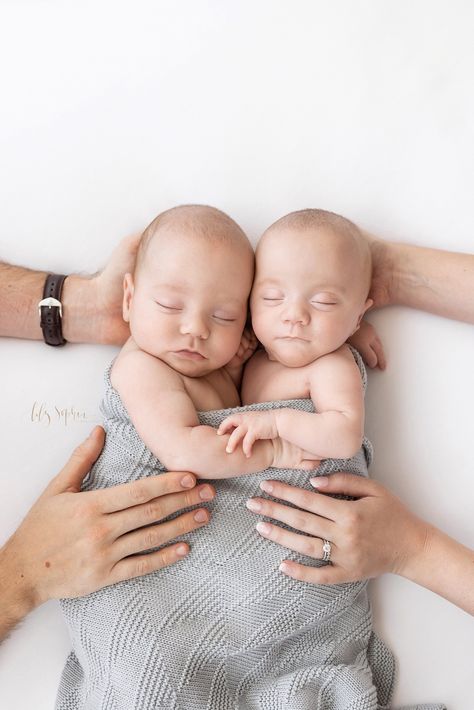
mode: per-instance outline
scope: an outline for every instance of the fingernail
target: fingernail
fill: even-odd
[[[213,491],[209,486],[205,486],[199,490],[199,495],[202,500],[208,500],[212,499],[214,494]]]
[[[194,477],[190,475],[187,475],[182,478],[180,482],[183,487],[188,488],[193,487],[195,483],[195,481]]]
[[[187,546],[183,545],[179,545],[176,549],[176,554],[179,556],[184,556],[188,553],[188,549]]]
[[[262,507],[260,502],[254,499],[248,499],[246,502],[246,507],[250,510],[254,512],[256,512],[260,511]]]
[[[265,492],[270,493],[273,491],[273,484],[269,481],[262,481],[260,484],[260,488]]]
[[[291,569],[289,564],[287,562],[283,561],[279,566],[279,570],[284,573],[287,574],[289,574]]]
[[[264,522],[259,522],[256,526],[257,531],[261,534],[265,536],[270,534],[271,529],[270,525]]]
[[[208,516],[207,512],[203,510],[198,510],[194,515],[194,520],[197,522],[203,522],[207,521],[208,517]]]
[[[330,480],[326,477],[321,477],[323,476],[319,477],[311,478],[310,481],[311,485],[316,488],[323,488],[327,486]]]
[[[228,454],[232,453],[231,449],[228,447],[226,447],[226,453],[230,453]]]

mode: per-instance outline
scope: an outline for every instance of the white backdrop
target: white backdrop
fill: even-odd
[[[267,0],[248,2],[134,0],[130,1],[0,0],[0,49],[1,83],[0,142],[1,167],[0,257],[11,262],[59,272],[92,271],[103,265],[119,237],[143,227],[161,210],[182,202],[203,202],[220,207],[234,216],[255,240],[265,226],[287,211],[312,206],[335,210],[387,238],[461,251],[474,251],[473,172],[474,139],[473,42],[474,7],[469,0],[355,1]],[[394,307],[371,316],[382,336],[389,358],[388,372],[370,374],[366,427],[377,451],[371,474],[405,499],[412,509],[469,546],[474,546],[472,457],[473,327]],[[0,542],[12,532],[40,491],[98,419],[103,370],[116,349],[83,345],[54,350],[39,343],[4,340],[0,343],[1,441],[0,484]],[[397,654],[400,671],[394,704],[443,700],[451,710],[472,710],[473,619],[448,603],[404,580],[389,576],[372,584],[376,627]],[[0,649],[0,710],[51,709],[69,641],[55,602],[34,612]],[[37,416],[42,404],[52,419]],[[56,413],[73,408],[77,418]]]

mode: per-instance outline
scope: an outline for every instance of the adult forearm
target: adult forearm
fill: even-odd
[[[40,327],[38,311],[38,304],[41,299],[46,276],[45,272],[31,270],[3,263],[0,263],[0,335],[4,336],[33,339],[42,339],[42,332]]]
[[[392,304],[399,304],[423,310],[454,319],[474,323],[474,254],[457,253],[402,244],[382,241],[367,235],[370,241],[373,260],[373,280],[371,293],[376,307]]]
[[[256,442],[250,458],[246,457],[241,449],[235,451],[231,454],[226,452],[226,447],[228,436],[217,436],[215,429],[209,426],[199,425],[201,426],[189,427],[180,434],[176,445],[170,446],[170,456],[161,454],[161,458],[165,466],[171,470],[191,471],[199,477],[211,479],[221,479],[258,472],[264,470],[272,465],[273,459],[273,445],[271,441],[262,441]]]
[[[61,297],[62,305],[62,328],[65,339],[70,342],[108,343],[123,342],[128,332],[123,323],[123,335],[120,326],[122,322],[120,300],[116,298],[116,303],[105,303],[101,296],[101,286],[98,276],[93,277],[70,275],[65,280]],[[38,311],[38,303],[42,298],[46,272],[30,270],[22,267],[0,263],[0,336],[39,340],[43,338]],[[117,321],[119,326],[117,337]]]
[[[27,586],[25,575],[18,565],[18,561],[11,557],[9,553],[9,543],[0,549],[0,643],[4,640],[19,622],[36,606],[34,595]]]
[[[434,592],[463,609],[470,614],[474,616],[474,552],[435,528],[429,525],[423,549],[412,557],[407,559],[404,566],[397,572],[403,576]]]
[[[123,282],[124,273],[133,272],[139,235],[135,235],[124,239],[119,243],[104,269],[94,276],[69,275],[65,280],[61,297],[63,314],[62,323],[63,334],[67,341],[122,345],[130,335],[128,326],[122,318]],[[46,272],[0,263],[0,335],[14,337],[32,339],[43,339],[39,321],[38,304],[42,298]]]

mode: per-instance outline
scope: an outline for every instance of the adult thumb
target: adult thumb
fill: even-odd
[[[58,475],[54,478],[46,489],[45,494],[55,494],[67,492],[79,492],[84,478],[91,468],[97,459],[103,447],[105,439],[105,433],[102,427],[96,426],[92,431],[87,439],[77,446],[71,455],[68,461]]]

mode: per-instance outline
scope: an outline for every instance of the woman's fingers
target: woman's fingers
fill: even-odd
[[[315,584],[335,584],[353,581],[354,577],[349,574],[344,568],[331,565],[326,565],[319,567],[311,567],[303,565],[294,561],[284,560],[280,565],[280,571],[286,575],[298,580]]]
[[[284,547],[309,557],[316,559],[322,559],[324,554],[323,550],[324,538],[298,534],[267,522],[259,522],[256,527],[257,530],[262,537],[270,540]],[[332,543],[331,548],[331,560],[337,559],[337,548]]]
[[[304,489],[274,480],[267,480],[260,483],[260,488],[266,493],[275,498],[291,503],[299,508],[331,520],[335,520],[339,511],[338,500],[322,495],[313,491]],[[319,480],[318,478],[310,480]]]
[[[251,511],[259,514],[279,521],[299,531],[323,538],[332,539],[332,535],[334,527],[334,523],[328,519],[297,509],[269,500],[261,498],[251,498],[246,504]]]
[[[210,513],[205,509],[198,509],[184,513],[178,517],[168,521],[154,525],[150,525],[144,528],[130,532],[122,536],[113,544],[112,551],[114,560],[120,560],[131,555],[158,547],[169,542],[177,537],[188,533],[193,530],[206,524],[210,518]]]
[[[382,494],[384,490],[380,484],[370,479],[354,474],[343,472],[339,472],[330,475],[311,478],[310,482],[312,486],[322,493],[341,494],[350,496],[355,498],[370,497],[376,497]],[[335,506],[334,508],[335,512],[339,511],[347,507],[346,502],[327,498],[326,500],[332,500]]]
[[[215,497],[215,489],[210,485],[206,483],[189,490],[160,496],[140,505],[116,512],[109,516],[109,520],[113,525],[113,532],[116,538],[128,532],[147,525],[152,525],[185,508],[202,504],[211,500]]]

